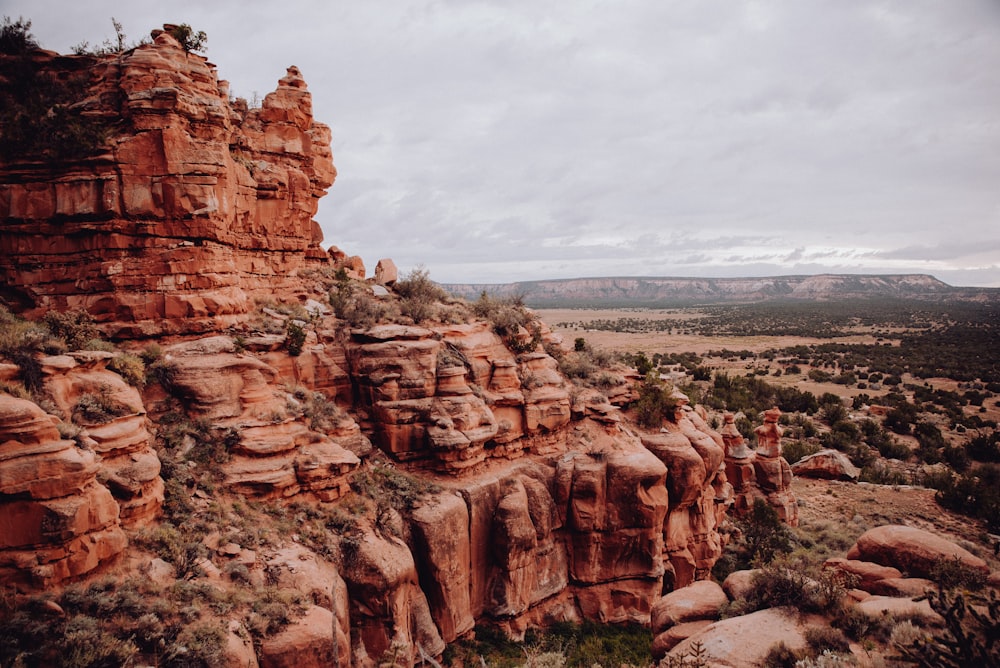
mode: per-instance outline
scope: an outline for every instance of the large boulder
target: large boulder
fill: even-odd
[[[796,613],[783,608],[772,608],[716,622],[678,644],[659,665],[665,668],[668,659],[689,655],[695,643],[701,643],[708,664],[714,668],[758,668],[773,645],[782,642],[792,650],[803,649],[806,645],[804,634],[807,627]]]
[[[701,629],[701,625],[688,626],[680,633],[671,633],[675,627],[687,625],[693,622],[713,621],[718,618],[720,607],[729,601],[726,594],[718,584],[709,580],[702,580],[667,594],[654,604],[651,613],[651,622],[654,639],[654,658],[659,659],[676,644]]]
[[[851,463],[849,459],[844,453],[831,449],[825,449],[804,457],[791,466],[792,473],[797,476],[831,480],[856,481],[860,474],[860,469]]]
[[[951,562],[981,573],[985,578],[990,572],[985,561],[950,541],[935,534],[913,527],[898,525],[884,525],[865,532],[846,555],[848,559],[867,561],[897,568],[911,576],[928,578],[933,576],[936,569]]]

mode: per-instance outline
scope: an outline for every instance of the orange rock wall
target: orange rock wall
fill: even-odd
[[[328,127],[313,120],[310,95],[298,70],[292,66],[257,110],[230,100],[227,83],[218,79],[213,65],[200,55],[185,52],[171,36],[161,32],[153,42],[116,57],[64,56],[37,52],[43,71],[54,74],[87,66],[91,79],[85,104],[90,114],[103,116],[115,122],[103,153],[71,163],[0,163],[0,288],[31,316],[52,309],[86,308],[115,336],[148,336],[162,333],[205,332],[238,318],[253,306],[253,296],[271,296],[276,289],[296,290],[295,274],[310,263],[330,261],[319,245],[323,235],[313,218],[319,199],[335,179]]]

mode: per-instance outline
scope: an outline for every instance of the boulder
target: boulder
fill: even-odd
[[[690,653],[694,643],[701,643],[707,663],[714,668],[757,668],[775,643],[783,642],[792,650],[803,649],[806,645],[804,634],[806,627],[795,613],[779,608],[760,610],[745,616],[731,618],[716,622],[693,634],[672,649],[659,666],[666,666],[669,658],[682,657]]]
[[[746,598],[751,588],[753,579],[756,574],[760,572],[759,569],[751,569],[747,570],[735,571],[728,575],[722,585],[723,590],[731,600]]]
[[[939,626],[943,624],[943,618],[931,608],[929,601],[925,599],[918,601],[908,598],[884,596],[872,596],[862,601],[855,603],[855,608],[870,617],[878,618],[887,615],[891,615],[901,618],[913,618],[920,619],[927,623]]]
[[[675,625],[687,622],[717,618],[720,607],[729,601],[728,597],[721,586],[710,580],[703,580],[673,591],[665,595],[654,604],[651,615],[652,631],[657,634]]]
[[[259,661],[260,668],[325,668],[332,665],[337,665],[338,654],[333,632],[334,624],[333,615],[330,610],[316,606],[310,606],[303,616],[293,621],[278,633],[262,640]]]
[[[930,578],[937,567],[953,562],[986,576],[990,573],[986,562],[952,542],[935,534],[913,527],[898,525],[884,525],[865,532],[848,552],[847,558],[872,562],[897,568],[911,576]]]
[[[844,453],[831,449],[825,449],[804,457],[791,466],[792,474],[803,477],[833,480],[856,481],[860,474],[860,469],[852,464],[850,460]]]
[[[856,579],[855,586],[866,591],[877,582],[886,579],[901,578],[902,574],[899,569],[888,566],[883,566],[872,562],[838,558],[828,558],[822,568],[837,570],[849,575],[852,579]]]

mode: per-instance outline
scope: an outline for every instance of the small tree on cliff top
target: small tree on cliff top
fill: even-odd
[[[639,389],[639,397],[635,404],[636,414],[636,419],[640,426],[652,429],[660,428],[665,420],[674,421],[677,402],[672,396],[673,387],[661,381],[656,370],[650,370],[646,375]]]
[[[199,31],[195,32],[189,24],[185,23],[170,27],[169,32],[180,44],[185,51],[204,52],[207,50],[207,34],[203,31]]]

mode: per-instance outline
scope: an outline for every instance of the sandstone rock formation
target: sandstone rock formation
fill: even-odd
[[[170,384],[172,393],[182,400],[190,417],[206,419],[227,441],[227,460],[220,465],[226,484],[236,491],[253,496],[286,498],[300,493],[309,493],[322,500],[334,500],[347,491],[350,474],[361,462],[351,448],[364,448],[366,440],[351,417],[344,415],[323,434],[311,429],[297,409],[295,398],[282,388],[278,371],[253,355],[236,353],[230,337],[211,337],[174,345],[165,350],[172,368]]]
[[[776,407],[765,412],[764,424],[754,430],[758,443],[754,465],[757,484],[771,505],[776,509],[781,520],[793,527],[798,524],[798,508],[790,488],[792,472],[788,463],[781,455],[780,441],[783,431],[778,422],[781,412]]]
[[[544,328],[501,336],[492,324],[460,318],[405,324],[347,325],[304,278],[310,268],[337,282],[365,279],[364,262],[334,247],[322,252],[315,203],[334,180],[327,127],[313,121],[309,95],[299,71],[292,67],[258,110],[233,100],[207,60],[184,51],[169,33],[157,32],[154,42],[113,57],[37,55],[44,78],[72,69],[89,72],[86,108],[119,121],[99,154],[51,163],[0,161],[0,289],[31,318],[53,309],[84,308],[128,348],[138,339],[155,338],[162,349],[154,382],[139,391],[109,369],[113,353],[89,352],[35,357],[43,377],[35,402],[0,394],[0,579],[24,589],[52,586],[102,569],[124,551],[128,533],[156,523],[164,509],[164,479],[171,466],[184,466],[190,484],[172,479],[172,492],[199,507],[265,501],[273,508],[351,506],[350,520],[325,525],[327,543],[307,549],[298,532],[270,544],[245,547],[241,538],[205,538],[197,548],[200,585],[221,587],[227,566],[255,587],[277,585],[298,590],[312,602],[301,617],[249,648],[239,622],[227,624],[225,641],[230,661],[264,666],[415,664],[485,622],[519,638],[530,628],[560,621],[649,622],[655,610],[665,648],[704,627],[721,590],[703,581],[722,552],[725,514],[763,495],[794,524],[789,468],[780,455],[780,428],[769,418],[760,453],[748,452],[731,431],[714,432],[704,411],[676,394],[676,412],[659,432],[634,431],[618,408],[635,396],[624,380],[603,392],[571,385],[542,345],[558,343]],[[387,498],[345,501],[353,479],[377,467],[396,476],[433,478],[437,488],[399,503]],[[137,572],[165,585],[186,574],[162,559],[143,554]],[[384,259],[375,271],[381,302],[391,301],[396,266]],[[688,615],[675,609],[692,591],[710,591],[702,610]],[[38,404],[81,427],[77,442],[59,437],[58,421]],[[296,308],[265,305],[251,317],[255,298],[277,299]],[[83,409],[88,401],[115,408],[95,416]],[[694,583],[696,588],[661,601],[662,594]],[[14,379],[18,369],[4,363],[0,375]]]
[[[98,482],[99,458],[93,450],[80,448],[74,441],[62,439],[56,426],[58,419],[45,414],[35,403],[0,393],[0,582],[42,588],[88,573],[114,560],[126,547],[126,537],[119,523],[119,507],[108,488]]]
[[[292,66],[257,110],[228,98],[228,88],[204,57],[185,51],[170,34],[161,31],[153,42],[115,56],[61,56],[39,51],[40,80],[57,79],[68,71],[85,70],[91,78],[83,101],[91,115],[114,118],[113,130],[94,156],[65,162],[7,162],[0,155],[0,285],[29,316],[52,309],[86,308],[115,336],[146,336],[167,332],[211,331],[252,310],[254,297],[268,297],[277,289],[296,290],[295,274],[312,263],[330,261],[319,245],[323,235],[311,216],[336,174],[331,158],[329,128],[313,120],[310,95],[299,71]]]

